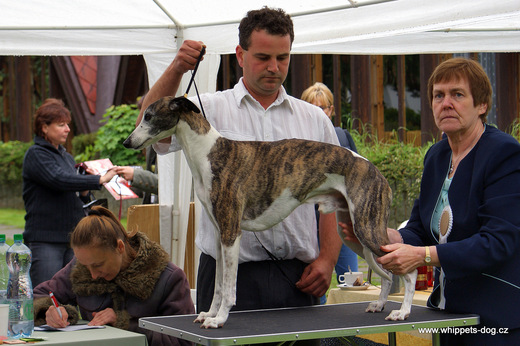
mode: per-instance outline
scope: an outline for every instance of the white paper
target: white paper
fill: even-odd
[[[37,326],[33,328],[36,331],[73,331],[89,329],[101,329],[106,327],[104,326],[91,326],[87,324],[79,324],[75,325],[70,325],[64,328],[55,328],[48,325]]]

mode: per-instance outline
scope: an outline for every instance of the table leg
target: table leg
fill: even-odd
[[[389,346],[396,346],[397,342],[396,344],[396,332],[389,332],[388,335]]]
[[[440,333],[432,333],[432,346],[440,346],[441,342],[440,341]]]

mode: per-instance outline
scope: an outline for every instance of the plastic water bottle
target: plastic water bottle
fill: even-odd
[[[5,234],[0,234],[0,304],[5,304],[7,297],[7,288],[9,275],[9,271],[6,260],[6,254],[9,247],[6,243],[6,238]]]
[[[29,273],[32,257],[30,249],[22,243],[23,237],[21,234],[14,234],[14,244],[8,249],[6,258],[9,271],[9,278],[7,292],[7,300],[9,304],[8,338],[14,338],[29,337],[32,333],[34,329],[33,289]]]

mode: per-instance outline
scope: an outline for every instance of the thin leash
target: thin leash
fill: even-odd
[[[206,46],[203,46],[198,58],[195,66],[192,72],[192,75],[186,91],[184,95],[185,98],[187,98],[189,90],[191,89],[191,85],[193,84],[195,88],[196,93],[202,113],[205,119],[206,119],[206,117],[202,104],[200,97],[200,95],[197,88],[195,80],[195,75],[198,69],[201,60],[204,55],[206,50]]]
[[[290,278],[278,262],[283,260],[284,259],[280,258],[277,257],[265,247],[258,237],[255,231],[253,233],[263,249],[283,275],[293,287],[295,285],[294,281]]]

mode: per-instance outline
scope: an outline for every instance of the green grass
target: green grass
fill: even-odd
[[[0,209],[0,225],[5,225],[14,226],[23,229],[25,225],[25,220],[24,218],[25,214],[25,210],[21,209]],[[127,223],[127,219],[122,217],[121,222],[126,229]]]
[[[18,228],[24,228],[25,222],[24,215],[25,217],[25,210],[15,209],[0,209],[0,223],[1,225],[5,225],[14,226]]]

